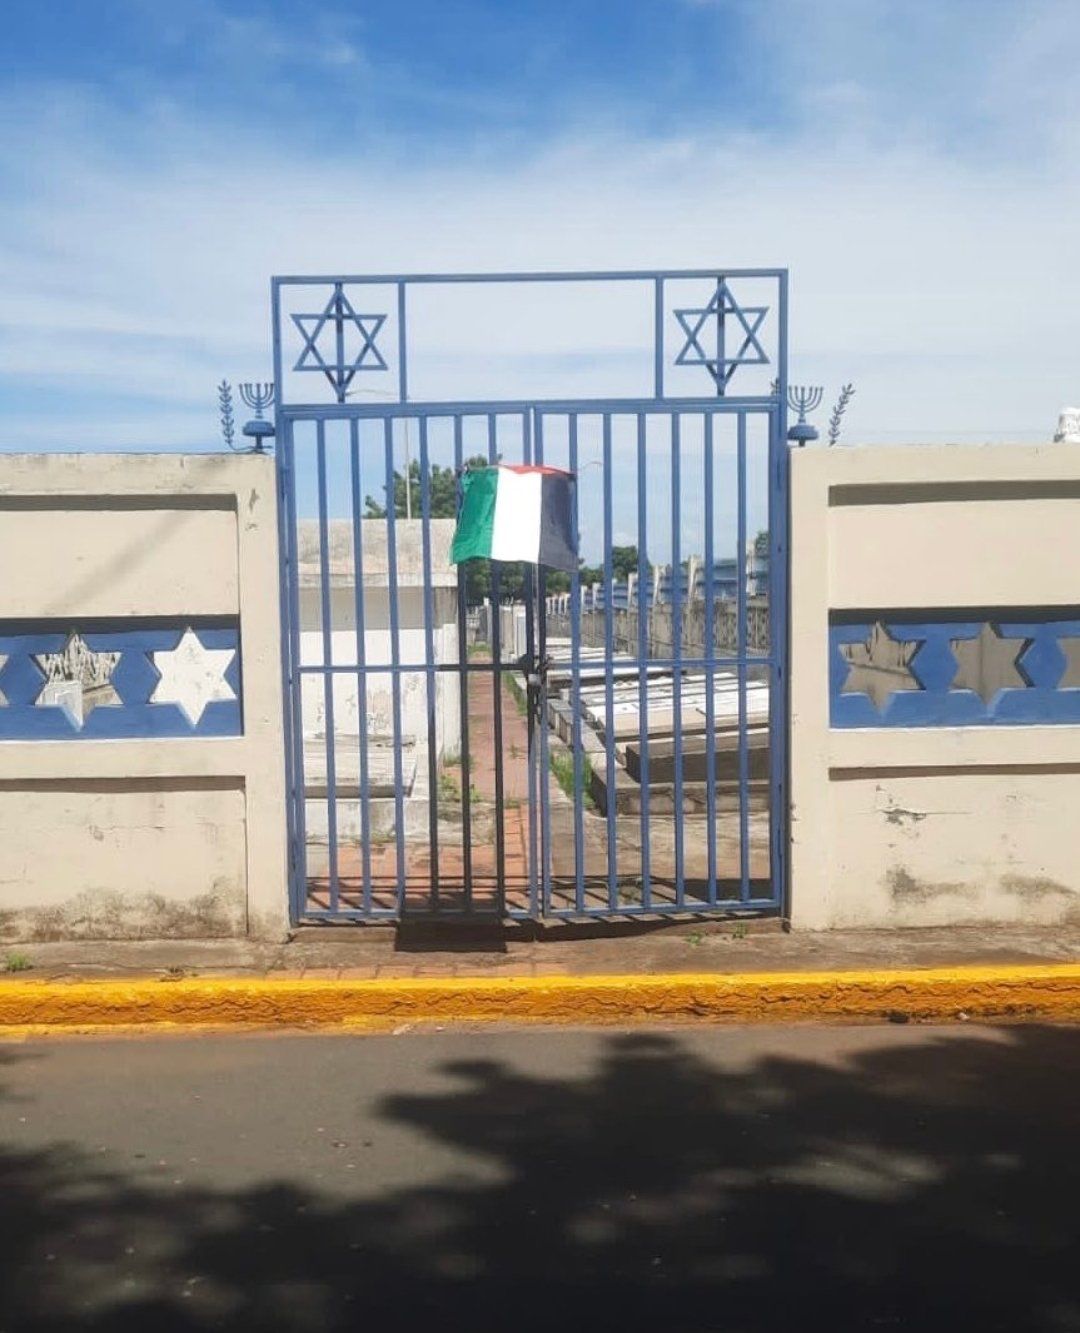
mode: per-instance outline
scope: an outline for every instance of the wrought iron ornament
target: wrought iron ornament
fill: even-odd
[[[702,308],[676,309],[673,313],[687,337],[675,360],[677,366],[699,365],[706,367],[722,395],[735,372],[742,365],[767,365],[769,361],[758,336],[768,312],[768,306],[743,307],[737,302],[726,280],[719,279],[711,300]],[[729,317],[733,317],[738,328],[735,335],[742,340],[733,356],[726,355],[726,334]],[[711,355],[702,342],[714,329],[715,353]]]
[[[788,404],[791,410],[799,414],[796,423],[788,430],[787,438],[799,446],[816,440],[820,437],[817,429],[806,420],[807,414],[814,411],[819,407],[823,397],[823,386],[791,386],[788,391]]]
[[[246,406],[255,412],[255,417],[244,425],[242,434],[255,440],[254,450],[262,452],[265,440],[273,437],[275,432],[273,423],[264,419],[263,412],[274,400],[274,383],[270,382],[247,382],[239,384],[239,391],[242,399]]]
[[[234,449],[235,423],[233,407],[232,388],[228,381],[223,379],[217,389],[222,438],[229,449]]]
[[[830,446],[835,446],[838,442],[842,427],[842,420],[851,399],[855,392],[855,387],[851,382],[842,386],[841,390],[831,416],[828,429],[828,442]]]
[[[293,314],[292,319],[304,342],[304,348],[293,369],[299,372],[323,373],[334,390],[338,402],[342,403],[356,373],[362,371],[385,371],[388,367],[375,341],[388,315],[358,313],[344,293],[342,282],[335,282],[331,296],[321,313]],[[346,353],[346,332],[353,329],[359,334],[360,347],[354,356]],[[320,343],[328,324],[332,330],[333,346],[329,360]]]

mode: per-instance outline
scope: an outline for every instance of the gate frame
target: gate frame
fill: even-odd
[[[690,269],[434,274],[290,275],[271,278],[274,403],[278,445],[275,449],[279,507],[279,585],[283,635],[282,651],[290,916],[293,925],[313,923],[307,900],[305,807],[306,795],[300,690],[296,552],[296,487],[293,483],[293,425],[307,419],[315,422],[522,413],[533,423],[550,414],[615,415],[666,411],[675,420],[681,410],[768,414],[768,484],[770,672],[769,750],[771,895],[769,899],[670,908],[651,906],[649,915],[759,911],[786,917],[789,913],[788,719],[789,715],[790,460],[787,439],[788,381],[788,270],[784,268],[724,269]],[[408,400],[407,290],[409,286],[558,283],[650,282],[654,289],[653,398],[553,399],[417,402]],[[346,287],[394,287],[397,294],[398,401],[375,405],[345,404],[348,385],[339,328],[337,359],[325,372],[338,400],[333,403],[291,403],[285,402],[281,298],[283,287],[328,287],[340,296]],[[717,284],[713,301],[721,300],[715,359],[709,360],[682,316],[701,312],[674,311],[689,339],[673,365],[704,365],[717,384],[716,396],[665,395],[665,282],[706,281]],[[742,364],[769,364],[755,336],[773,307],[763,307],[752,331],[736,305],[746,339],[734,358],[725,357],[723,291],[739,280],[766,280],[776,284],[776,371],[770,396],[737,396],[726,392],[732,374]],[[528,911],[507,913],[501,886],[502,915],[528,919],[597,917],[609,919],[645,914],[627,905],[601,911],[549,910],[544,889],[548,851],[544,814],[530,796],[530,823],[540,818],[538,847],[529,844],[530,881],[540,880],[539,891],[532,889]],[[545,743],[542,756],[530,757],[530,782],[550,779]],[[401,920],[403,904],[393,913],[339,912],[335,918]],[[762,359],[741,357],[752,342]],[[683,360],[693,344],[702,358]],[[739,500],[739,516],[745,521],[745,491]],[[297,325],[310,348],[319,331],[310,337]]]

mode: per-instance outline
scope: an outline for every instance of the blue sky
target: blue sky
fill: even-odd
[[[234,0],[24,0],[6,7],[0,44],[0,448],[214,448],[216,380],[269,376],[268,280],[271,272],[742,265],[787,265],[792,271],[794,379],[857,384],[847,437],[866,441],[1047,439],[1061,404],[1080,398],[1080,107],[1071,91],[1080,60],[1080,4],[1070,0],[552,0],[541,3],[239,3]],[[479,322],[463,330],[463,344],[482,356],[487,330]]]

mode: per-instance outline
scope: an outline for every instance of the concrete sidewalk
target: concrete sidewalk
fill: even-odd
[[[776,921],[748,921],[625,926],[546,927],[534,932],[514,928],[485,934],[452,926],[306,928],[282,945],[243,941],[88,941],[0,945],[0,983],[185,976],[346,980],[629,975],[732,974],[778,972],[834,972],[1032,964],[1080,963],[1080,925],[1064,927],[1009,926],[804,933],[786,933]],[[2,971],[8,959],[30,964],[26,971]]]
[[[661,1023],[855,1020],[932,1021],[978,1018],[1080,1018],[1080,932],[975,930],[793,934],[747,923],[706,928],[679,927],[589,938],[557,931],[545,940],[510,931],[495,938],[416,930],[306,932],[284,945],[109,942],[46,944],[9,954],[0,987],[0,1035],[11,1038],[46,1032],[303,1027],[374,1033],[421,1026],[522,1024],[634,1026]]]

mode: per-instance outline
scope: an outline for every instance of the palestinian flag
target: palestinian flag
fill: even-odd
[[[450,556],[452,564],[478,558],[509,562],[522,561],[573,573],[579,567],[573,536],[574,489],[575,479],[572,473],[541,465],[497,466],[467,470],[461,479],[462,501]]]

